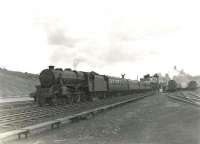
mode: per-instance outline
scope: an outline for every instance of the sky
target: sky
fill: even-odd
[[[159,72],[172,74],[173,68],[176,64],[177,69],[184,69],[184,71],[192,75],[200,75],[199,61],[200,35],[200,2],[197,0],[111,0],[20,0],[0,0],[0,66],[7,69],[25,72],[37,73],[51,65],[64,68],[70,68],[83,71],[95,71],[99,73],[108,75],[119,76],[124,72],[128,78],[136,79],[137,76],[141,77],[148,73],[153,74]]]

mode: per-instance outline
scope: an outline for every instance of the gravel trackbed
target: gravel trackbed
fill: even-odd
[[[199,127],[200,121],[200,108],[189,104],[187,104],[170,99],[162,94],[160,96],[156,95],[134,102],[128,104],[111,110],[100,114],[91,119],[81,121],[77,123],[69,124],[59,129],[42,133],[39,135],[33,136],[27,139],[19,140],[12,142],[8,142],[10,144],[196,144],[200,143],[200,131]],[[6,144],[6,142],[2,143]]]

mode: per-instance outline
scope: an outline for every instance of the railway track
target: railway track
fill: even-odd
[[[22,107],[26,106],[29,107],[27,106],[31,106],[35,105],[33,101],[29,100],[27,101],[22,101],[10,102],[0,103],[0,112],[6,110],[10,110]]]
[[[59,124],[62,119],[62,121],[66,119],[66,117],[75,118],[76,114],[78,117],[81,113],[83,114],[87,114],[88,110],[90,112],[98,111],[99,108],[106,109],[125,103],[143,98],[147,96],[153,95],[153,93],[147,92],[149,93],[141,94],[135,94],[134,98],[133,95],[124,96],[120,96],[97,101],[93,102],[82,103],[78,104],[61,106],[49,107],[51,106],[41,107],[34,107],[14,112],[15,111],[9,111],[6,113],[0,113],[0,138],[4,137],[6,134],[14,131],[15,132],[31,126],[38,125],[42,125],[43,123],[47,123],[53,121],[57,121],[59,118]]]
[[[194,94],[191,94],[189,91],[188,93],[184,91],[185,92],[180,91],[178,92],[173,93],[166,95],[169,97],[176,100],[181,101],[185,103],[189,103],[193,105],[200,106],[200,97]]]
[[[200,99],[200,95],[194,92],[188,91],[187,94],[191,96],[192,96],[192,98],[196,99]]]

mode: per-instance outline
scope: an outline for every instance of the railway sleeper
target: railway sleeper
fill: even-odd
[[[0,140],[11,136],[17,135],[19,140],[21,137],[21,135],[25,135],[25,137],[27,137],[29,132],[27,131],[29,130],[19,129],[21,130],[16,130],[7,132],[0,134]]]
[[[71,123],[75,123],[79,121],[80,120],[80,116],[75,116],[77,117],[70,118]]]
[[[21,131],[23,132],[18,133],[18,139],[20,140],[23,134],[24,138],[28,138],[28,136],[30,133],[30,131],[28,130],[24,130],[26,131]]]
[[[94,113],[88,113],[88,114],[81,116],[81,120],[88,120],[94,117]]]
[[[30,130],[35,129],[38,127],[39,128],[42,126],[40,125],[36,125],[32,127],[29,128],[31,129],[27,129],[22,131],[17,134],[18,135],[18,139],[21,139],[23,135],[25,137],[23,138],[28,138],[29,133],[30,135]],[[56,121],[51,124],[51,129],[60,128],[61,122],[60,121]]]
[[[61,122],[59,121],[56,122],[51,124],[51,129],[60,128]]]

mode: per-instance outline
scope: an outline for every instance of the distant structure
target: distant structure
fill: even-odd
[[[125,78],[125,74],[121,74],[122,78],[124,79]]]

